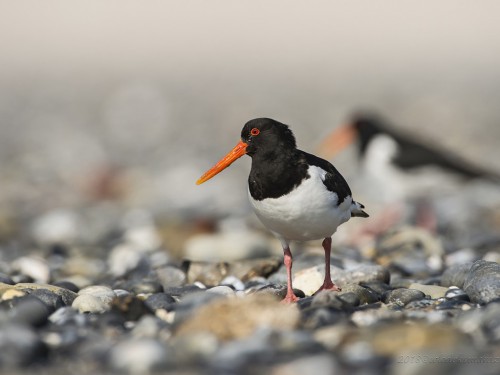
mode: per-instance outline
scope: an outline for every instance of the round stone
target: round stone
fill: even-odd
[[[387,292],[382,295],[382,301],[387,304],[395,304],[400,306],[404,306],[413,301],[417,301],[425,298],[425,294],[419,290],[411,289],[399,288]]]
[[[82,294],[77,297],[72,303],[72,307],[77,310],[81,313],[103,313],[110,310],[111,306],[111,301],[107,302],[102,299],[90,294]]]

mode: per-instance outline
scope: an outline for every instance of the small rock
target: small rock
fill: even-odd
[[[264,327],[282,330],[295,328],[298,324],[300,316],[298,308],[294,305],[288,305],[279,303],[275,298],[268,296],[255,295],[242,298],[224,299],[216,300],[199,308],[194,314],[178,327],[176,334],[181,335],[202,332],[208,332],[213,334],[220,340],[228,340],[239,339],[250,336],[258,327]]]
[[[377,302],[380,300],[380,296],[376,293],[372,291],[357,284],[348,283],[343,285],[341,292],[336,292],[339,296],[343,296],[346,294],[353,293],[357,297],[361,304],[368,304]]]
[[[308,374],[333,374],[340,373],[339,365],[334,358],[329,354],[318,354],[314,355],[310,355],[295,359],[285,364],[275,365],[270,374],[273,375],[285,375]]]
[[[121,314],[127,321],[135,321],[144,315],[152,313],[152,310],[140,299],[135,296],[131,295],[125,295],[114,298],[111,304],[111,311]]]
[[[108,258],[109,270],[114,277],[119,277],[125,275],[130,272],[138,268],[141,264],[141,263],[146,261],[146,257],[144,253],[140,251],[135,247],[131,245],[125,244],[120,244],[112,249],[110,253]]]
[[[131,333],[133,337],[138,338],[149,338],[153,339],[155,338],[159,338],[163,330],[167,327],[166,323],[156,317],[152,315],[143,315],[138,321]],[[170,336],[169,332],[166,333]]]
[[[411,289],[399,288],[387,292],[382,295],[382,301],[387,304],[391,303],[396,304],[400,306],[404,306],[412,301],[417,301],[425,298],[425,294],[419,290]]]
[[[235,290],[237,291],[241,291],[245,290],[245,284],[238,278],[234,276],[230,275],[225,278],[221,281],[221,285],[226,285],[231,287]],[[254,281],[255,278],[250,279]]]
[[[73,322],[76,326],[83,326],[87,323],[87,318],[85,315],[79,314],[76,310],[71,307],[63,307],[53,312],[49,317],[50,322],[56,325],[65,325]]]
[[[112,348],[110,355],[110,364],[113,369],[133,374],[143,374],[162,370],[168,363],[170,356],[165,346],[157,340],[145,338],[133,339],[119,342],[116,346]]]
[[[275,272],[282,266],[283,262],[282,258],[272,257],[265,257],[267,258],[255,259],[249,259],[245,260],[237,261],[230,263],[230,273],[240,280],[245,281],[258,277],[267,277]]]
[[[34,291],[39,289],[51,292],[61,297],[64,304],[67,305],[71,305],[74,299],[76,298],[77,294],[69,290],[52,285],[47,284],[25,283],[19,283],[15,285],[11,286],[6,284],[0,284],[0,293],[5,288],[9,289],[12,288],[28,293],[28,294]]]
[[[9,368],[14,369],[20,366],[24,366],[43,361],[47,356],[48,351],[46,346],[42,342],[33,329],[29,326],[16,324],[7,324],[1,326],[0,333],[0,362],[4,373],[10,373]],[[18,371],[12,371],[13,374]]]
[[[80,229],[79,220],[76,214],[68,210],[58,209],[49,212],[36,219],[33,225],[33,236],[39,243],[46,244],[65,243],[73,243],[78,236]]]
[[[174,304],[175,305],[176,301],[171,295],[163,293],[156,293],[151,295],[144,301],[147,307],[154,311],[159,309],[163,309],[168,311],[173,309]]]
[[[393,289],[394,288],[390,285],[382,282],[370,282],[366,283],[360,283],[361,286],[367,289],[372,291],[378,295],[380,296],[389,290]]]
[[[143,294],[160,293],[164,290],[161,284],[158,282],[151,280],[134,280],[130,282],[130,286],[129,288],[133,293],[138,294]]]
[[[227,286],[221,286],[223,285],[219,286],[218,286],[207,289],[207,293],[213,293],[223,295],[229,297],[234,297],[235,295],[235,293],[233,289]]]
[[[470,297],[466,294],[464,290],[457,287],[450,287],[444,296],[448,299],[452,299],[466,301],[466,302],[470,301]]]
[[[111,301],[108,303],[102,299],[90,294],[82,294],[77,297],[72,303],[72,307],[77,310],[81,313],[103,313],[111,309]]]
[[[475,303],[484,304],[500,298],[500,264],[493,262],[488,262],[483,260],[479,260],[474,262],[465,279],[463,287],[464,291],[469,295],[471,301]]]
[[[45,289],[35,289],[29,294],[41,300],[50,310],[52,312],[66,305],[65,304],[61,296],[55,293]]]
[[[264,294],[274,296],[280,299],[282,299],[286,296],[287,288],[286,284],[267,284],[263,285],[259,285],[249,288],[244,292],[247,294]],[[296,296],[300,298],[305,297],[305,294],[299,289],[294,288],[293,291]]]
[[[23,274],[28,276],[37,283],[48,283],[50,279],[50,269],[46,261],[38,257],[32,256],[21,257],[15,260],[12,265],[13,269]]]
[[[331,265],[331,270],[332,280],[341,287],[346,284],[355,284],[377,282],[388,283],[390,279],[390,275],[387,269],[381,266],[373,265],[361,265],[349,270],[344,270]],[[302,270],[295,273],[293,280],[294,286],[304,291],[305,295],[311,295],[319,289],[323,283],[324,279],[324,266],[316,266],[311,268]]]
[[[26,292],[13,288],[9,289],[4,289],[1,293],[1,300],[6,301],[11,299],[16,298],[22,297],[26,295]]]
[[[447,325],[441,324],[434,324],[430,325],[422,324],[394,324],[387,326],[380,326],[372,328],[371,332],[363,332],[362,335],[368,334],[373,350],[378,354],[393,357],[401,353],[417,353],[421,350],[440,353],[452,353],[456,352],[454,349],[463,345],[470,345],[469,341],[467,337],[456,329]]]
[[[402,311],[393,310],[385,308],[379,308],[377,309],[371,309],[355,311],[350,318],[355,325],[359,327],[368,327],[377,326],[381,322],[392,322],[401,320],[405,317]]]
[[[9,276],[3,273],[0,273],[0,283],[12,285],[16,284],[15,283]]]
[[[173,338],[172,347],[177,364],[183,364],[191,367],[194,364],[203,364],[213,359],[219,348],[219,342],[213,334],[205,332],[199,332],[197,333],[187,334]]]
[[[229,263],[223,262],[216,263],[200,262],[185,262],[188,268],[187,275],[187,279],[189,283],[193,283],[197,281],[201,282],[205,285],[214,286],[219,285],[224,278],[229,275],[230,271],[230,267]]]
[[[13,308],[9,312],[12,321],[21,324],[37,327],[44,325],[46,323],[51,312],[48,306],[37,298],[27,295],[27,296],[16,299]]]
[[[455,286],[461,288],[463,288],[464,283],[468,273],[472,266],[472,261],[467,263],[459,264],[448,267],[444,272],[441,279],[441,285],[447,287],[451,286]]]
[[[218,299],[224,299],[226,298],[222,295],[214,293],[198,292],[185,295],[175,306],[175,317],[174,324],[177,326],[196,312],[200,308]]]
[[[473,306],[470,302],[458,299],[448,299],[450,300],[446,300],[442,301],[436,305],[435,309],[438,310],[450,310],[454,309],[459,310],[463,310],[463,307],[468,305],[472,307]]]
[[[112,301],[116,296],[114,292],[110,287],[98,285],[93,285],[95,286],[90,286],[80,290],[78,293],[78,296],[86,295],[90,295],[101,300],[105,305],[110,305]]]
[[[351,300],[347,300],[342,299],[338,292],[328,291],[322,291],[313,297],[311,304],[311,308],[325,307],[332,308],[339,310],[351,310],[354,306],[350,304],[353,302],[359,304],[359,299],[353,301]]]
[[[405,305],[405,310],[417,310],[428,309],[431,307],[435,306],[437,303],[437,301],[432,299],[421,299],[419,300],[411,301]]]
[[[444,256],[444,250],[441,242],[427,231],[423,229],[415,227],[400,227],[386,233],[379,241],[376,250],[375,258],[378,264],[401,271],[405,275],[414,275],[423,276],[436,273],[441,271],[443,267],[442,257]]]
[[[226,232],[205,234],[199,234],[191,237],[185,244],[185,254],[186,258],[197,261],[228,261],[262,257],[266,257],[271,255],[271,251],[268,239],[259,233],[239,230],[234,230]]]
[[[176,267],[172,266],[165,266],[154,270],[157,276],[159,281],[164,288],[174,287],[178,287],[186,284],[187,280],[186,274],[180,269]]]
[[[69,290],[75,293],[78,293],[80,289],[79,289],[77,285],[70,281],[62,280],[64,281],[57,281],[53,283],[52,284],[52,285]]]
[[[191,285],[187,285],[180,287],[174,287],[164,288],[164,293],[176,297],[180,297],[193,293],[197,293],[201,291],[206,288],[202,288],[198,285],[192,284]]]
[[[429,296],[434,299],[440,298],[445,296],[445,295],[448,290],[449,289],[444,287],[433,285],[427,285],[416,283],[411,283],[408,288],[418,290]]]

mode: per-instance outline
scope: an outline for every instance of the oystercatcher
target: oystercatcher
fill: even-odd
[[[358,155],[360,159],[368,161],[371,154],[380,155],[379,159],[383,159],[394,167],[409,173],[420,167],[435,166],[468,179],[477,178],[484,178],[496,181],[500,180],[499,174],[468,162],[458,155],[437,145],[432,145],[429,141],[419,140],[417,136],[406,134],[391,127],[380,117],[375,114],[365,113],[357,113],[349,123],[336,129],[321,145],[321,154],[328,158],[335,155],[347,146],[357,140]]]
[[[249,199],[256,214],[262,222],[281,242],[284,253],[284,262],[287,272],[287,294],[282,302],[295,302],[298,298],[294,295],[292,285],[292,254],[288,243],[293,240],[301,241],[323,239],[322,245],[325,253],[325,280],[319,290],[329,290],[340,291],[339,287],[332,282],[330,274],[331,237],[338,227],[353,217],[368,217],[363,205],[353,200],[350,188],[343,177],[332,164],[316,156],[297,149],[294,135],[287,125],[268,118],[257,118],[247,122],[242,129],[240,142],[223,158],[197,181],[198,185],[212,178],[246,153],[253,159],[248,180]]]
[[[416,224],[432,231],[436,230],[437,220],[430,203],[431,197],[447,196],[466,180],[482,178],[495,182],[500,182],[499,174],[468,162],[458,155],[419,137],[399,131],[387,124],[385,120],[376,114],[368,112],[359,112],[354,115],[349,123],[338,128],[322,142],[318,153],[328,159],[334,156],[352,143],[356,143],[357,153],[362,166],[359,175],[361,185],[371,188],[363,193],[365,198],[371,197],[371,201],[381,203],[382,212],[376,220],[372,221],[372,226],[378,221],[384,229],[391,226],[403,216],[414,210],[413,214]],[[377,213],[377,208],[372,206],[372,212]]]

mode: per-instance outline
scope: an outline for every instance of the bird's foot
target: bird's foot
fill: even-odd
[[[326,280],[323,284],[313,295],[317,295],[320,292],[324,290],[335,291],[336,291],[340,292],[342,289],[330,280],[327,281]]]
[[[285,304],[290,303],[294,303],[298,301],[299,299],[292,291],[288,291],[286,297],[280,302]]]

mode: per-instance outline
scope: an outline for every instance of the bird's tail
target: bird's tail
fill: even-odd
[[[365,208],[364,205],[358,202],[353,201],[352,205],[351,206],[351,217],[361,217],[366,218],[370,216],[363,210]]]

